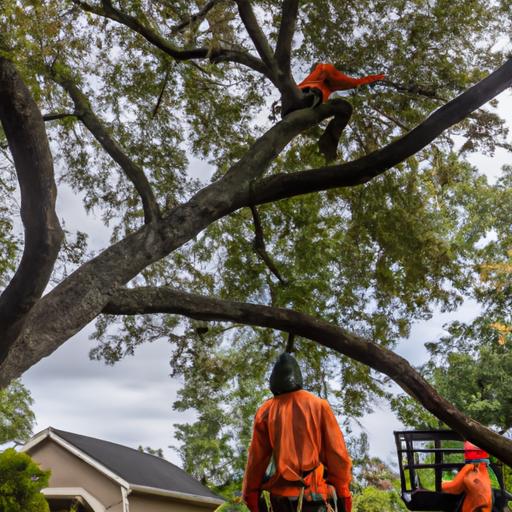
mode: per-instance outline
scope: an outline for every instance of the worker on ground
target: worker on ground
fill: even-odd
[[[489,460],[489,455],[484,451],[468,441],[464,442],[464,450],[465,464],[463,467],[452,481],[442,483],[442,491],[452,494],[458,494],[465,493],[464,499],[461,512],[491,512],[492,508],[492,494],[491,483],[487,467]]]
[[[243,485],[243,499],[252,512],[264,512],[268,509],[260,494],[264,490],[269,491],[272,512],[315,512],[326,511],[351,512],[351,494],[349,488],[351,477],[351,460],[348,455],[342,433],[328,402],[302,389],[302,376],[297,361],[287,352],[280,356],[273,369],[270,379],[270,388],[274,396],[261,406],[255,415],[253,435],[249,450]]]
[[[385,75],[381,74],[374,75],[370,75],[360,78],[353,78],[339,71],[331,64],[320,63],[315,65],[312,71],[298,86],[302,91],[303,96],[299,106],[295,106],[293,110],[300,108],[315,107],[321,103],[328,101],[330,95],[336,91],[352,89],[384,79]],[[345,108],[335,115],[328,125],[318,142],[320,151],[325,157],[327,162],[335,160],[337,153],[337,146],[342,132],[347,125],[352,114],[352,107],[348,102],[339,99],[338,102],[343,101]],[[292,110],[288,108],[282,115],[288,115]]]

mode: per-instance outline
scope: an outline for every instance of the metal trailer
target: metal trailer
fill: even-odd
[[[464,465],[464,461],[462,444],[463,438],[455,432],[447,430],[417,430],[413,431],[398,431],[394,432],[397,450],[401,485],[401,496],[407,508],[412,511],[431,511],[458,512],[461,508],[464,496],[445,493],[441,488],[443,477],[460,470]],[[504,487],[502,465],[491,462],[489,473],[494,472],[493,501],[493,507],[492,512],[503,512],[508,510],[507,505],[512,496]],[[425,480],[429,480],[427,486]]]

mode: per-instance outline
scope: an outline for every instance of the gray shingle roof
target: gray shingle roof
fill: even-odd
[[[209,498],[221,499],[198,481],[177,466],[161,458],[118,444],[90,437],[51,428],[55,434],[92,458],[129,483]]]

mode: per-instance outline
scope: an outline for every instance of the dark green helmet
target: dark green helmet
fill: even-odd
[[[270,378],[270,389],[274,395],[278,395],[302,389],[303,385],[303,381],[300,368],[295,358],[290,353],[282,353],[279,357],[272,371]]]

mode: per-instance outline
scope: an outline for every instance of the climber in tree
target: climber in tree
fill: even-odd
[[[385,75],[381,74],[371,75],[361,78],[356,78],[350,77],[336,69],[334,65],[320,63],[315,65],[313,70],[298,86],[305,94],[312,92],[318,97],[317,102],[313,106],[319,103],[328,101],[330,95],[336,91],[353,89],[363,85],[370,84],[380,80],[384,79]]]
[[[302,375],[297,362],[291,354],[285,353],[280,356],[273,369],[270,379],[270,388],[274,396],[260,407],[255,416],[253,435],[249,450],[242,491],[244,500],[251,512],[264,512],[268,509],[260,495],[263,489],[270,493],[271,511],[279,512],[351,512],[351,494],[349,488],[351,477],[351,460],[347,452],[341,430],[328,402],[302,389]]]
[[[303,97],[302,108],[309,107],[314,107],[323,102],[328,101],[330,95],[336,91],[352,89],[384,79],[385,75],[381,74],[371,75],[361,78],[354,78],[350,77],[336,69],[334,65],[320,63],[315,65],[312,71],[298,86],[303,91]],[[328,162],[335,160],[337,145],[342,132],[348,123],[352,112],[352,107],[347,103],[347,107],[345,113],[337,115],[331,120],[326,129],[319,140],[319,146],[320,150]],[[285,115],[291,112],[291,110],[284,113]]]

